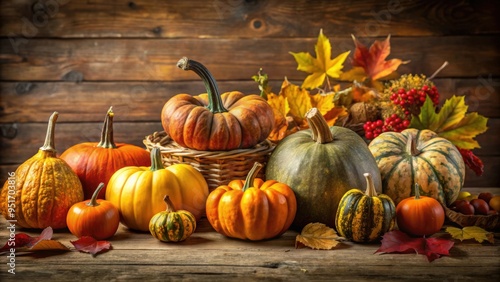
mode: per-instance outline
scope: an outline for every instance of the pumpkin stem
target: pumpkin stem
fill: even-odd
[[[317,108],[311,108],[306,114],[306,118],[311,129],[312,133],[312,139],[320,144],[329,143],[334,140],[333,135],[326,121]]]
[[[98,186],[96,190],[94,192],[90,200],[86,205],[92,207],[98,206],[101,205],[97,202],[97,198],[99,193],[102,189],[104,187],[104,183],[102,181]]]
[[[101,133],[101,137],[100,141],[97,146],[97,147],[104,148],[116,148],[116,146],[114,142],[113,131],[113,120],[114,114],[112,110],[112,105],[107,112],[104,122],[104,124]]]
[[[166,204],[166,210],[168,213],[175,212],[176,210],[174,205],[170,199],[168,195],[165,195],[163,200]]]
[[[410,133],[408,136],[407,142],[407,146],[406,149],[407,153],[413,156],[416,156],[420,154],[420,152],[417,147],[417,145],[412,134]]]
[[[417,183],[415,183],[415,190],[414,188],[415,192],[414,190],[415,195],[415,199],[420,199],[420,185]]]
[[[243,185],[242,191],[245,192],[248,188],[253,187],[254,180],[259,172],[263,166],[261,163],[255,162],[252,168],[249,172],[245,180],[244,187]]]
[[[195,72],[203,80],[208,96],[208,104],[207,108],[213,113],[220,113],[228,111],[223,105],[219,90],[215,79],[207,68],[202,64],[196,61],[188,59],[187,57],[183,57],[177,62],[177,67],[186,70],[191,70]]]
[[[58,116],[58,112],[54,112],[50,117],[49,119],[47,131],[45,141],[42,147],[40,147],[40,150],[47,152],[56,153],[55,145],[54,144],[55,126]]]
[[[151,165],[150,170],[152,171],[156,171],[165,168],[162,162],[161,153],[161,151],[159,147],[154,147],[151,151],[150,155],[151,157]]]
[[[365,178],[367,183],[367,187],[365,192],[365,196],[366,195],[370,197],[376,197],[377,195],[377,194],[373,181],[372,177],[370,173],[365,173],[363,174]]]

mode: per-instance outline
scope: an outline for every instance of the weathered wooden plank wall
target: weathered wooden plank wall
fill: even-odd
[[[178,70],[175,65],[179,58],[186,55],[207,65],[218,80],[222,91],[239,90],[245,93],[257,93],[256,84],[249,79],[261,67],[270,75],[272,87],[278,88],[285,76],[290,80],[300,82],[306,74],[296,70],[296,63],[288,51],[314,51],[314,43],[321,27],[332,43],[332,54],[354,49],[351,33],[367,45],[391,33],[392,57],[412,61],[400,68],[400,73],[422,73],[430,76],[445,60],[451,64],[434,79],[443,99],[456,95],[465,95],[471,109],[490,118],[488,132],[477,137],[483,148],[474,151],[486,164],[484,176],[478,178],[468,170],[466,185],[472,187],[500,187],[500,151],[499,147],[500,119],[500,24],[497,18],[500,7],[495,1],[420,1],[414,0],[314,1],[202,0],[190,1],[138,0],[134,1],[106,0],[78,1],[60,0],[10,0],[0,2],[0,125],[1,129],[0,180],[35,152],[43,142],[47,119],[53,111],[59,111],[60,117],[56,131],[56,145],[60,153],[73,144],[88,141],[97,141],[105,112],[112,104],[116,114],[116,140],[142,146],[142,137],[160,129],[159,115],[163,103],[177,93],[197,94],[204,91],[203,85],[194,74]]]

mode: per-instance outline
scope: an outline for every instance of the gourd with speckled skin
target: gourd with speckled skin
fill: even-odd
[[[66,216],[68,211],[72,205],[83,200],[83,191],[81,183],[78,177],[68,164],[63,160],[57,157],[54,142],[54,131],[58,113],[54,112],[50,117],[48,127],[45,143],[34,156],[27,160],[16,169],[14,178],[6,181],[3,187],[1,194],[0,208],[4,217],[9,220],[17,220],[16,225],[25,228],[30,228],[43,229],[50,226],[54,229],[61,229],[66,227]]]

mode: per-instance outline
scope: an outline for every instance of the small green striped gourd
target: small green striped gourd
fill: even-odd
[[[375,158],[381,174],[382,180],[383,193],[391,197],[396,205],[404,199],[413,196],[415,184],[419,184],[421,195],[432,197],[447,206],[457,199],[459,193],[463,186],[465,174],[465,165],[462,157],[455,145],[446,139],[438,136],[435,132],[426,129],[420,130],[411,128],[400,132],[386,132],[371,141],[369,148]]]
[[[191,212],[184,210],[178,210],[176,211],[168,196],[165,196],[164,200],[167,206],[166,210],[158,213],[153,216],[150,221],[149,226],[150,233],[159,240],[165,242],[178,242],[183,241],[193,234],[196,228],[196,220],[194,216]]]
[[[395,225],[396,213],[395,204],[389,196],[382,194],[378,196],[370,173],[364,173],[367,184],[366,192],[356,189],[352,189],[346,192],[340,201],[336,216],[335,226],[339,234],[349,240],[362,243],[369,242],[378,241],[383,234],[393,229]]]

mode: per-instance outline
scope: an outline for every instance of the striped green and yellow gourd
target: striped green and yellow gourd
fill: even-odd
[[[153,216],[150,221],[149,226],[150,233],[156,238],[164,242],[178,242],[183,241],[193,234],[196,228],[196,220],[194,216],[191,212],[184,210],[180,210],[176,211],[168,196],[165,196],[164,200],[167,206],[166,210],[158,213]]]
[[[360,243],[371,242],[379,240],[383,234],[393,229],[395,225],[396,213],[395,204],[389,196],[383,194],[377,195],[373,182],[371,174],[363,173],[367,183],[367,187],[365,192],[355,188],[346,192],[342,198],[339,204],[336,216],[335,225],[338,233],[347,239]]]
[[[377,163],[382,177],[382,192],[392,198],[396,205],[402,200],[414,195],[415,184],[419,184],[421,195],[432,197],[448,207],[456,199],[463,186],[465,174],[465,166],[462,156],[454,144],[430,130],[419,130],[411,128],[400,132],[386,132],[380,135],[369,144],[369,148]]]

